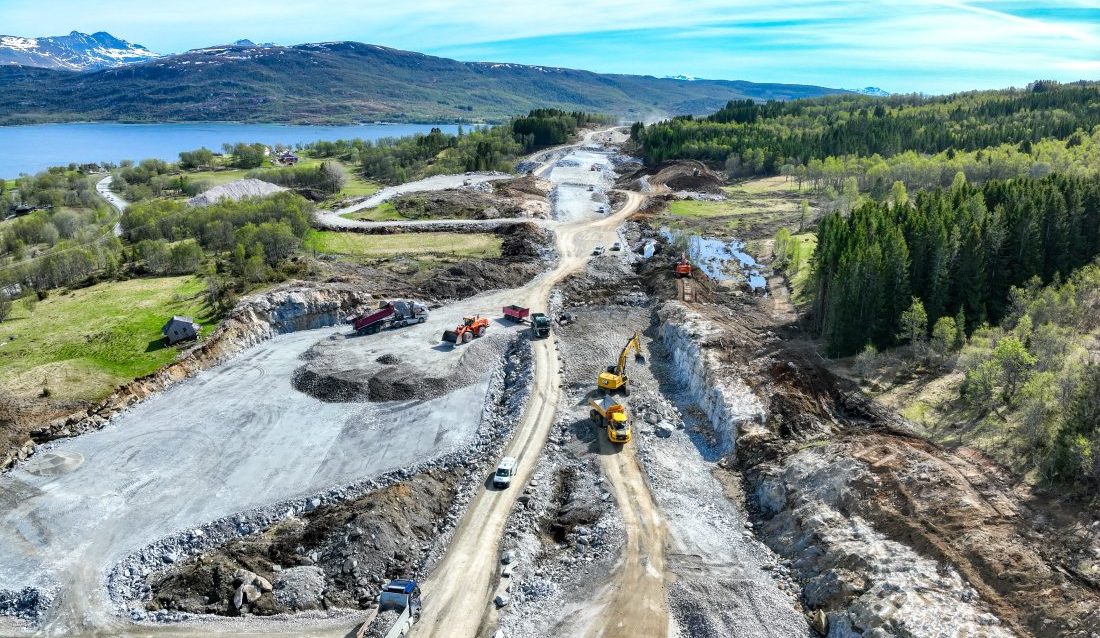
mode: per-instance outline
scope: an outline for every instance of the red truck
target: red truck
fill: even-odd
[[[526,320],[530,313],[531,309],[514,305],[504,306],[503,311],[504,317],[512,321],[521,323]]]
[[[407,326],[416,323],[423,323],[428,318],[428,310],[426,306],[419,302],[404,300],[395,300],[382,303],[379,308],[349,319],[358,335],[374,334],[384,329]]]

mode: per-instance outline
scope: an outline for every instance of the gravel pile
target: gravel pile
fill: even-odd
[[[9,616],[32,622],[37,620],[42,613],[53,603],[50,593],[28,587],[17,591],[0,589],[0,616]]]
[[[239,201],[246,198],[263,197],[287,190],[286,188],[257,179],[249,178],[234,181],[214,187],[188,200],[188,206],[207,206],[224,200]]]
[[[242,512],[165,538],[130,555],[115,566],[107,576],[107,591],[118,612],[138,621],[170,622],[193,619],[196,615],[162,610],[150,613],[145,611],[143,604],[153,596],[148,581],[150,575],[240,537],[260,532],[275,523],[312,512],[323,506],[357,498],[434,469],[462,468],[464,473],[457,495],[442,522],[442,531],[423,555],[420,570],[414,577],[424,577],[441,558],[457,524],[521,415],[531,388],[532,349],[527,339],[515,339],[503,357],[502,363],[493,374],[478,430],[469,443],[462,448],[425,461],[418,465],[329,490],[323,493]]]

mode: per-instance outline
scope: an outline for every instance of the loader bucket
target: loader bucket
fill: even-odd
[[[454,344],[458,342],[458,338],[459,336],[457,332],[452,330],[446,330],[442,336],[442,341],[448,342]]]

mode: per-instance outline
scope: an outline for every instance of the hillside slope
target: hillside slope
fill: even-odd
[[[838,90],[814,86],[704,80],[687,81],[640,76],[599,74],[581,70],[499,63],[469,63],[360,43],[342,42],[291,46],[227,46],[202,49],[132,65],[87,73],[46,74],[13,67],[0,67],[0,124],[79,120],[162,121],[172,120],[306,122],[499,120],[540,106],[605,112],[633,119],[713,111],[735,98],[786,99],[834,94]]]

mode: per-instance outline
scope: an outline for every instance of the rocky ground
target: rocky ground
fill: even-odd
[[[797,599],[797,587],[779,557],[753,537],[752,527],[736,501],[727,496],[738,491],[712,474],[725,448],[714,436],[705,417],[694,414],[692,395],[682,387],[665,345],[654,339],[654,308],[644,291],[648,266],[641,256],[647,237],[643,228],[629,223],[621,233],[639,253],[605,256],[592,260],[584,273],[562,284],[561,324],[557,328],[566,394],[559,412],[559,427],[539,462],[536,482],[527,488],[509,524],[514,533],[505,542],[516,558],[505,571],[510,600],[499,619],[505,636],[574,635],[601,612],[596,601],[623,548],[620,514],[597,461],[601,454],[636,454],[669,530],[667,562],[671,576],[666,599],[679,635],[747,635],[804,636],[810,632]],[[628,362],[632,391],[621,400],[633,417],[634,441],[620,447],[605,442],[606,433],[588,419],[588,399],[596,395],[595,377],[636,330],[642,332],[648,359],[644,363]],[[561,488],[562,476],[583,475],[586,492]],[[584,525],[571,529],[560,518],[580,512]]]
[[[1010,636],[1015,635],[1090,637],[1100,632],[1098,587],[1085,576],[1098,554],[1100,525],[1087,514],[1072,516],[1053,504],[1021,500],[1004,472],[971,450],[944,450],[911,434],[901,419],[878,408],[835,380],[802,352],[789,349],[770,316],[745,303],[730,312],[711,307],[687,309],[672,303],[662,312],[665,326],[677,325],[683,342],[699,350],[691,356],[706,385],[718,389],[701,402],[713,422],[737,426],[727,431],[736,446],[721,466],[731,482],[744,482],[753,522],[765,542],[786,561],[806,609],[829,636],[917,636],[942,635]],[[756,420],[718,419],[744,391],[728,382],[739,377],[763,406]]]
[[[530,390],[530,348],[524,339],[516,339],[501,358],[490,388],[477,436],[461,450],[390,475],[339,489],[300,502],[275,505],[248,517],[235,517],[228,529],[221,520],[210,525],[208,530],[192,530],[137,553],[114,570],[112,578],[116,600],[129,606],[135,620],[182,620],[194,614],[265,615],[324,609],[369,608],[384,580],[396,577],[422,578],[441,557],[449,537],[474,493],[479,489],[525,405]]]
[[[461,188],[413,193],[400,196],[392,200],[395,209],[405,218],[421,220],[432,219],[479,219],[522,218],[545,219],[549,217],[550,205],[548,198],[551,186],[549,181],[529,176],[483,183]]]

